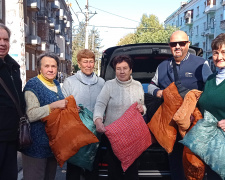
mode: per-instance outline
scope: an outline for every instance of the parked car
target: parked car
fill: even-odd
[[[131,56],[134,61],[134,66],[132,70],[132,75],[133,79],[140,81],[142,83],[145,93],[147,93],[147,88],[151,80],[154,76],[156,69],[161,62],[173,56],[167,43],[144,43],[142,44],[132,44],[121,46],[117,46],[109,48],[104,51],[102,55],[101,62],[101,67],[100,76],[107,81],[115,78],[115,73],[112,64],[112,60],[115,56],[122,55],[126,54]],[[170,180],[170,171],[167,152],[157,143],[153,143],[139,158],[139,175],[140,179],[159,179]],[[104,145],[104,138],[101,147],[101,154],[99,166],[99,173],[100,179],[107,179],[108,170],[107,169],[107,161],[105,158],[107,149]],[[190,47],[189,52],[202,57],[202,49],[194,47]],[[147,123],[149,120],[147,118]]]

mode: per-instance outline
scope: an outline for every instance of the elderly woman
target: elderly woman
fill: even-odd
[[[225,100],[225,96],[223,95],[225,90],[225,80],[224,82],[225,76],[225,33],[218,35],[212,42],[211,46],[212,50],[212,55],[213,61],[218,71],[210,76],[206,82],[205,86],[204,91],[199,100],[199,105],[201,109],[202,112],[207,111],[213,115],[218,121],[217,126],[224,131],[225,131],[225,106],[224,104]],[[219,175],[214,172],[210,167],[207,167],[207,179],[219,180],[222,179]],[[216,152],[212,152],[210,153],[214,153]]]
[[[57,162],[53,154],[49,145],[49,140],[47,135],[45,131],[45,125],[40,119],[45,117],[49,115],[53,109],[58,108],[62,109],[66,107],[67,102],[64,97],[61,91],[59,82],[55,80],[57,74],[57,70],[59,65],[59,58],[55,54],[51,53],[46,53],[40,55],[37,60],[38,76],[33,78],[28,81],[24,88],[26,105],[27,105],[26,110],[27,115],[31,123],[31,134],[33,141],[32,145],[22,151],[22,155],[23,171],[24,180],[54,180],[57,166]]]
[[[96,101],[96,99],[100,92],[105,82],[102,78],[98,77],[93,71],[94,71],[95,61],[95,55],[92,51],[87,49],[83,49],[78,52],[77,57],[78,65],[80,69],[76,74],[70,77],[66,78],[63,84],[62,91],[65,97],[72,95],[73,95],[76,101],[77,105],[81,104],[86,108],[92,112],[93,112]],[[69,162],[67,162],[67,168],[66,179],[69,180],[75,180],[73,179],[79,180],[82,173],[82,168],[75,165]],[[88,170],[85,170],[85,180],[90,179],[92,180],[97,179],[95,171],[97,170],[95,168],[93,172],[89,172]]]
[[[145,114],[146,108],[144,105],[144,93],[143,88],[140,82],[133,80],[131,74],[133,65],[131,57],[125,55],[121,55],[114,58],[113,62],[113,66],[115,70],[116,74],[116,78],[112,80],[107,81],[97,99],[94,112],[94,120],[96,127],[96,131],[103,133],[107,130],[104,127],[112,123],[122,116],[125,112],[133,103],[138,102],[137,108],[140,113]],[[138,175],[137,160],[125,171],[125,176],[123,175],[123,171],[120,162],[113,152],[110,144],[108,140],[107,147],[109,155],[108,157],[109,159],[108,163],[109,165],[109,179],[114,179],[118,180],[122,179],[133,180],[138,180]],[[103,120],[104,114],[105,112],[105,120]]]

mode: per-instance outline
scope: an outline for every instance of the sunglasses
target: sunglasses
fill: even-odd
[[[185,46],[189,41],[181,41],[179,42],[171,42],[169,43],[170,47],[176,47],[178,43],[180,47],[181,46]]]

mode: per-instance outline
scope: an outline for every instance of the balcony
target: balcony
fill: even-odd
[[[38,19],[44,19],[42,18],[47,19],[48,15],[48,11],[45,7],[45,9],[41,10],[37,13],[38,17]]]
[[[66,40],[66,45],[70,45],[70,40],[68,40],[67,42]]]
[[[225,5],[225,0],[222,0],[221,3],[222,7],[223,6]]]
[[[65,58],[67,60],[71,61],[71,59],[72,59],[70,54],[66,53]]]
[[[223,21],[220,21],[220,28],[223,30],[225,30],[225,20],[221,20]]]
[[[28,35],[30,34],[28,25],[24,23],[24,36],[26,37],[30,36]]]
[[[57,0],[55,0],[55,1],[51,3],[51,6],[52,10],[57,11],[60,9],[60,2]]]
[[[27,44],[34,45],[34,46],[37,45],[41,45],[41,38],[39,36],[33,35],[31,35],[27,37]]]
[[[66,28],[70,28],[71,26],[71,22],[69,21],[67,21],[66,26]]]
[[[55,28],[56,23],[56,19],[54,18],[49,18],[49,22],[50,20],[49,24],[50,28]]]
[[[43,52],[47,50],[47,43],[44,41],[42,41],[40,46],[37,47],[38,52],[39,51],[43,51]]]
[[[40,10],[41,2],[40,0],[27,0],[27,8],[32,11],[39,11]]]
[[[205,36],[214,36],[214,28],[208,27],[209,28],[205,30]]]
[[[50,52],[53,52],[59,56],[60,54],[60,48],[55,44],[50,44],[49,49]]]
[[[61,32],[61,25],[60,24],[56,24],[55,27],[55,32],[56,34],[60,34]]]
[[[207,6],[206,5],[205,12],[206,14],[211,13],[215,13],[216,9],[216,5],[211,4]]]
[[[190,17],[185,19],[185,24],[188,25],[192,25],[193,23],[193,19]]]
[[[63,20],[64,16],[64,10],[63,9],[59,9],[58,13],[57,11],[57,15],[59,18],[59,20]]]

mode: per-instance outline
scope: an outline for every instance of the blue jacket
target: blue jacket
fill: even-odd
[[[186,57],[178,64],[176,66],[178,73],[179,78],[183,86],[189,89],[194,89],[203,90],[204,84],[208,76],[212,73],[208,64],[205,64],[206,60],[198,56],[188,53]],[[154,95],[156,95],[157,91],[160,89],[164,89],[169,86],[173,81],[174,83],[174,76],[172,63],[172,59],[168,59],[159,64],[157,71],[154,77],[153,78],[151,83],[148,88],[148,92]]]

